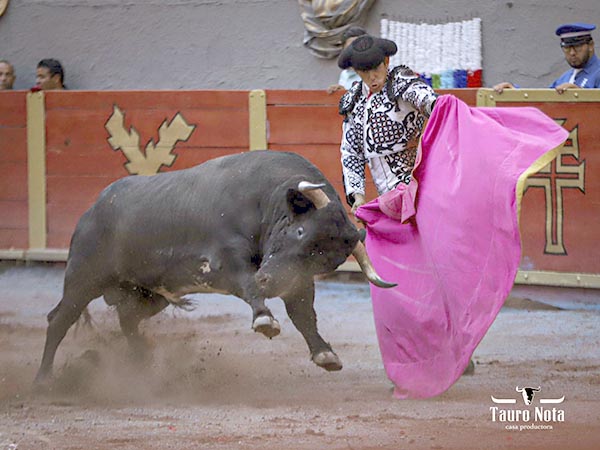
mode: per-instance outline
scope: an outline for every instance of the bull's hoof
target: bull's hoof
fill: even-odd
[[[341,370],[343,366],[340,359],[336,354],[331,351],[323,351],[313,356],[312,359],[315,364],[323,368],[328,371],[337,371]]]
[[[52,390],[52,386],[54,379],[52,374],[38,373],[35,378],[32,385],[32,390],[34,394],[44,394]]]
[[[466,376],[474,375],[475,371],[475,365],[472,359],[471,359],[466,369],[464,370],[463,375],[463,376],[467,375]]]
[[[256,318],[253,323],[252,327],[255,332],[259,332],[261,333],[270,339],[276,336],[280,333],[281,328],[277,320],[269,316],[264,315]]]

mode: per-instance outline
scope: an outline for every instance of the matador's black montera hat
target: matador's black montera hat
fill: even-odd
[[[397,52],[397,46],[393,41],[386,39],[379,38],[369,35],[364,35],[356,38],[348,47],[343,50],[338,59],[338,65],[342,70],[351,67],[357,70],[370,70],[375,68],[381,64],[386,57],[393,55]]]

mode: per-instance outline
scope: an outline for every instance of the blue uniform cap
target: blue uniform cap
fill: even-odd
[[[562,46],[577,45],[589,42],[592,38],[590,33],[597,27],[593,24],[579,23],[575,23],[565,24],[558,27],[555,34],[560,37]]]

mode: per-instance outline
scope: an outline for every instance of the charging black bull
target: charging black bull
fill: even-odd
[[[295,154],[270,151],[259,151],[221,157],[189,169],[150,176],[134,176],[123,178],[107,187],[93,206],[80,218],[72,238],[66,270],[62,300],[48,315],[48,326],[43,358],[35,381],[41,382],[51,375],[56,350],[66,333],[93,299],[103,296],[107,303],[116,307],[122,331],[135,351],[143,351],[143,339],[138,331],[139,322],[158,313],[170,304],[186,305],[185,294],[213,292],[233,294],[251,305],[253,316],[252,328],[270,338],[280,333],[280,325],[265,305],[265,298],[279,297],[284,301],[288,315],[307,343],[314,363],[330,371],[342,369],[340,359],[318,333],[314,307],[314,275],[333,271],[353,252],[368,280],[380,286],[392,286],[379,278],[373,269],[355,227],[348,218],[337,194],[319,170],[305,159]]]

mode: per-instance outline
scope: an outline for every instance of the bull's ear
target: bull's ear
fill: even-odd
[[[307,198],[304,194],[299,191],[295,189],[288,189],[287,194],[287,203],[290,211],[296,215],[304,214],[305,213],[312,209],[315,209],[313,202]]]

